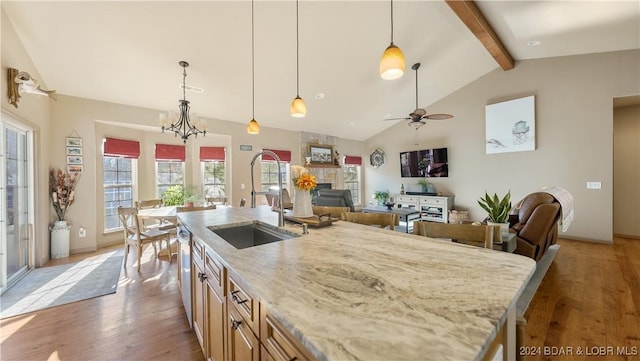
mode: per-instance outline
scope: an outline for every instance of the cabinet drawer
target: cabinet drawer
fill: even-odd
[[[268,314],[264,308],[261,309],[261,332],[260,339],[270,356],[269,359],[277,361],[285,361],[292,360],[301,361],[314,360],[307,352],[302,351],[303,347],[288,332],[283,329],[281,325]]]
[[[192,244],[192,258],[194,262],[195,262],[202,267],[204,267],[204,246],[201,241],[195,238],[194,237]]]
[[[226,269],[218,259],[216,256],[209,253],[205,251],[205,272],[207,276],[207,280],[214,290],[221,296],[225,295],[226,277]]]
[[[233,305],[246,322],[250,325],[255,334],[259,335],[259,310],[258,301],[242,287],[238,283],[230,273],[228,276],[228,283],[227,290],[229,303]]]
[[[394,203],[418,203],[418,198],[411,196],[396,196],[394,201],[396,202]]]
[[[421,200],[421,206],[422,204],[427,205],[439,205],[441,206],[445,204],[445,200],[441,198],[437,198],[433,197],[435,198],[426,198]]]

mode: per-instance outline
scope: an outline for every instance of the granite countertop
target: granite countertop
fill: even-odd
[[[194,236],[204,241],[221,258],[230,271],[241,277],[260,301],[266,305],[270,313],[319,360],[477,360],[481,358],[506,316],[507,307],[514,305],[535,268],[535,262],[527,257],[495,251],[339,221],[328,227],[317,229],[310,228],[308,235],[259,246],[237,250],[206,227],[258,220],[277,226],[277,215],[267,205],[255,208],[222,208],[211,211],[182,213],[178,216]],[[286,223],[285,229],[301,234],[301,227]]]

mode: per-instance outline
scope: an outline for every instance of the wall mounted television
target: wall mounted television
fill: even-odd
[[[400,157],[401,177],[448,177],[448,167],[447,148],[435,148],[433,149],[426,149],[422,150],[401,152]]]

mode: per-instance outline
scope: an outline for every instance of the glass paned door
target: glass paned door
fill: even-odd
[[[2,135],[0,139],[2,164],[0,166],[0,199],[2,206],[2,222],[0,222],[0,231],[3,236],[0,241],[0,292],[3,292],[22,276],[30,267],[29,263],[31,251],[32,217],[30,203],[32,198],[31,173],[31,134],[27,131],[13,126],[3,121],[0,125]]]

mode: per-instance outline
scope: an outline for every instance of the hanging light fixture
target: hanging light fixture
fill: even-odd
[[[405,61],[404,56],[400,48],[393,44],[393,0],[391,0],[391,43],[385,50],[381,59],[379,68],[380,76],[386,80],[391,80],[399,78],[404,74],[405,68]]]
[[[176,136],[180,136],[185,144],[190,135],[194,135],[196,138],[198,134],[206,135],[206,124],[197,117],[195,113],[191,114],[191,120],[189,115],[190,102],[186,100],[186,69],[189,65],[189,63],[185,61],[180,61],[179,64],[183,69],[183,81],[182,85],[183,95],[183,99],[179,101],[179,114],[174,111],[169,112],[169,114],[161,113],[159,117],[162,128],[162,133],[166,130],[173,131]]]
[[[299,92],[299,7],[298,0],[296,0],[296,90],[297,94],[292,103],[290,112],[292,117],[306,117],[306,106],[304,100],[300,97]]]
[[[251,3],[251,37],[252,41],[251,45],[252,61],[252,118],[247,127],[247,132],[250,134],[259,134],[260,128],[258,123],[255,119],[255,64],[254,36],[254,1],[252,0]]]

